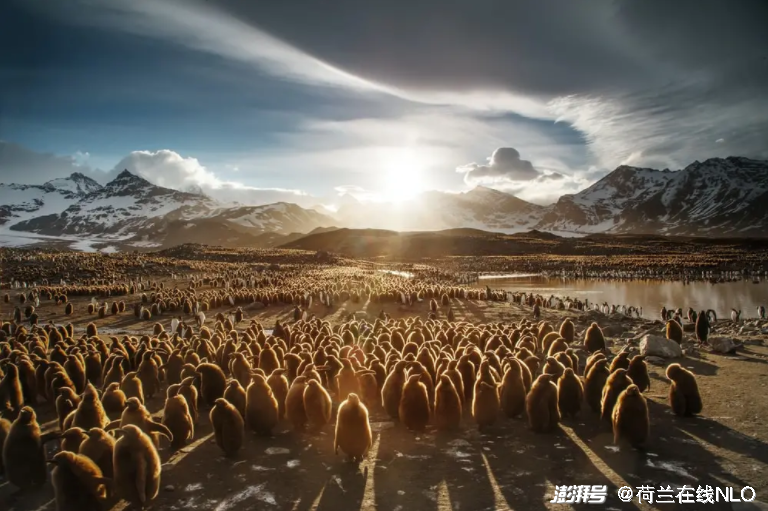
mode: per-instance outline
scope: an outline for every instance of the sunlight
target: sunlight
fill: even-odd
[[[382,163],[382,178],[378,195],[385,201],[397,202],[413,198],[424,190],[423,174],[426,163],[421,155],[411,148],[398,148],[387,152]]]

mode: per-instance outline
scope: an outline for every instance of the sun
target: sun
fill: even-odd
[[[412,148],[389,149],[383,157],[381,182],[378,195],[385,201],[398,202],[412,198],[424,190],[424,173],[426,162]]]

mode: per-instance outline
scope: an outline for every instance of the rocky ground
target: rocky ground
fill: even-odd
[[[618,486],[731,486],[737,495],[743,486],[753,486],[759,500],[768,502],[768,348],[764,344],[766,323],[747,322],[737,326],[721,319],[713,332],[741,344],[732,354],[697,348],[687,331],[683,357],[675,359],[651,358],[652,387],[647,394],[651,416],[651,439],[645,452],[614,447],[610,431],[587,409],[576,420],[565,420],[558,434],[533,434],[523,419],[502,419],[482,435],[468,418],[459,433],[443,437],[430,428],[423,434],[415,434],[388,419],[380,408],[371,411],[375,443],[367,459],[358,468],[333,455],[333,429],[330,425],[318,434],[296,434],[283,424],[272,438],[248,437],[237,459],[225,459],[212,439],[208,418],[201,414],[193,444],[174,454],[165,443],[160,449],[163,461],[162,490],[150,509],[174,510],[193,509],[223,511],[244,509],[287,510],[394,510],[569,509],[570,505],[552,504],[555,485],[608,485],[607,509],[651,508],[666,509],[700,509],[703,504],[624,504],[616,496]],[[662,334],[662,323],[593,313],[581,314],[543,310],[543,318],[558,323],[567,316],[575,320],[579,335],[594,320],[604,328],[615,354],[627,346],[638,351],[645,335]],[[665,366],[675,360],[696,374],[705,404],[702,416],[683,420],[672,415],[667,402],[668,384],[664,376]],[[79,330],[93,319],[101,332],[148,332],[153,322],[140,322],[130,313],[98,319],[86,314],[87,298],[74,298],[75,314],[65,318],[62,306],[42,305],[39,309],[41,323],[72,321]],[[502,303],[464,301],[453,304],[457,319],[474,322],[516,321],[531,314],[531,308]],[[50,484],[39,491],[14,496],[12,486],[0,479],[0,510],[54,510]],[[313,307],[312,312],[333,322],[343,321],[352,313],[373,320],[381,309],[348,303],[332,311]],[[291,306],[246,311],[246,316],[270,326],[277,319],[292,320]],[[383,307],[393,318],[428,314],[426,302],[405,310],[394,304]],[[44,403],[36,406],[45,431],[55,427],[53,406]],[[146,404],[152,412],[161,412],[164,398],[156,396]],[[739,504],[705,504],[705,509],[748,509]],[[124,509],[125,502],[111,503],[113,509]],[[168,328],[170,316],[160,320]]]

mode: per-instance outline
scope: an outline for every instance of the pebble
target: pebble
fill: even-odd
[[[167,492],[171,492],[175,491],[175,486],[173,485],[167,485],[162,489]]]

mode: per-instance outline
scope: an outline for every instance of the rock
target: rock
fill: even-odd
[[[726,337],[719,336],[708,338],[707,342],[715,352],[724,353],[732,353],[737,348],[742,345],[736,343],[733,339]]]
[[[683,331],[686,332],[690,333],[695,332],[695,324],[693,323],[685,323],[683,326]]]
[[[684,354],[689,357],[696,358],[700,358],[700,353],[698,349],[694,347],[688,347],[683,350]]]
[[[261,309],[266,308],[266,305],[262,302],[258,302],[258,301],[252,303],[249,308],[254,309]]]
[[[661,366],[666,365],[666,361],[663,358],[655,356],[646,356],[645,361],[653,365],[657,365]]]
[[[623,339],[631,339],[635,337],[636,333],[631,331],[625,331],[619,336]]]
[[[173,485],[168,485],[164,486],[163,490],[167,492],[171,492],[175,491],[175,486]]]
[[[682,356],[683,354],[681,346],[674,341],[661,336],[651,335],[646,335],[640,342],[640,354],[646,356],[651,355],[666,358],[677,358]]]

